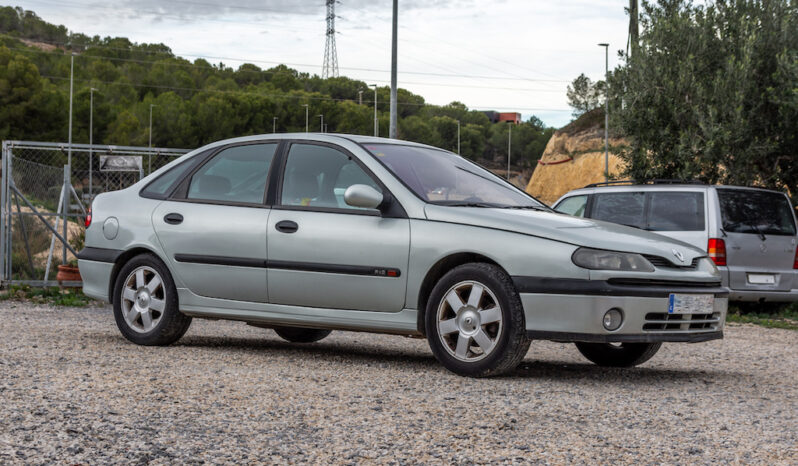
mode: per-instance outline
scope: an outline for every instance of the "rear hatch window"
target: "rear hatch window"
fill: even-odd
[[[796,227],[793,215],[793,209],[785,195],[775,192],[735,189],[717,189],[724,231],[738,233],[747,233],[761,235],[786,235],[791,236],[796,234]]]

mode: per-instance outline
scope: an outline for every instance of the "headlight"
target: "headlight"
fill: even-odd
[[[588,269],[599,270],[635,271],[640,272],[654,272],[655,268],[651,263],[642,256],[638,254],[609,251],[586,248],[579,248],[572,254],[572,260],[575,265]]]

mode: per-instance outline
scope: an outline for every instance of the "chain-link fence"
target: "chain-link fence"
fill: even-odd
[[[76,144],[69,144],[20,141],[4,141],[2,147],[2,184],[0,188],[0,280],[4,284],[28,284],[36,286],[49,286],[59,284],[55,280],[57,265],[75,264],[75,253],[83,248],[85,211],[94,196],[103,192],[126,188],[189,150],[174,149]],[[79,285],[79,281],[70,280],[61,285]]]

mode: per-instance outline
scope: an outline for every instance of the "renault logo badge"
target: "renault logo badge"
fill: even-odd
[[[684,262],[684,255],[679,251],[675,249],[672,249],[672,252],[675,257],[678,258],[680,262]]]

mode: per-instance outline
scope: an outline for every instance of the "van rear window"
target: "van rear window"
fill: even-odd
[[[780,193],[764,191],[736,189],[717,189],[718,194],[723,227],[725,231],[739,233],[783,235],[796,235],[796,227],[791,205],[786,196]]]

